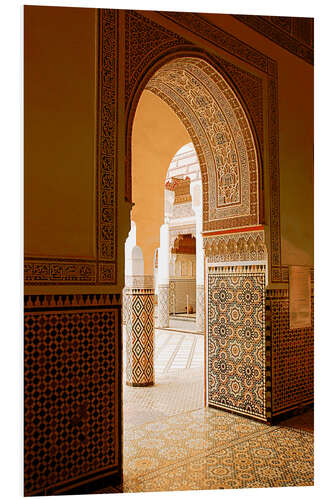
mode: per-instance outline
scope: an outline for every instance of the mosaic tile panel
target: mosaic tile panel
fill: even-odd
[[[271,346],[272,384],[272,416],[277,415],[299,406],[312,402],[314,397],[314,298],[311,299],[312,315],[312,324],[310,328],[290,329],[289,322],[289,303],[288,290],[266,290],[266,316],[268,323],[268,332],[270,336]]]
[[[265,287],[265,266],[249,266],[247,271],[244,266],[230,267],[210,267],[208,276],[208,404],[262,419],[266,419],[265,390],[265,331],[264,327]]]
[[[120,328],[121,314],[120,297],[98,295],[80,296],[44,296],[27,296],[24,320],[25,331],[24,344],[25,360],[24,383],[24,423],[25,427],[24,448],[25,495],[50,494],[60,488],[65,488],[67,483],[76,484],[88,478],[93,479],[100,474],[120,472],[121,464],[121,411],[119,387],[121,369],[120,348]],[[113,301],[119,305],[111,305]],[[86,307],[81,303],[86,301]]]
[[[126,343],[127,364],[126,367],[126,384],[134,386],[145,386],[154,384],[154,289],[127,289],[127,304]]]

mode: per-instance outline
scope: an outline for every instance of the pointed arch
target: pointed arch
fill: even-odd
[[[199,159],[203,186],[203,232],[250,227],[260,224],[261,205],[262,201],[260,182],[260,156],[257,150],[255,135],[246,111],[235,91],[218,70],[204,58],[197,54],[186,54],[169,57],[149,71],[149,76],[138,90],[138,95],[133,97],[132,106],[135,106],[144,88],[158,96],[172,108],[184,125],[190,135]],[[131,127],[135,111],[131,107],[129,112],[127,136],[127,176],[130,177],[131,147],[128,140],[131,136]]]

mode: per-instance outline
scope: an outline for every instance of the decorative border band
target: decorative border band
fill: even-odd
[[[24,277],[25,285],[61,285],[65,284],[78,285],[89,285],[104,284],[108,283],[113,284],[116,282],[116,263],[104,262],[96,262],[89,260],[74,259],[30,258],[24,259]]]
[[[118,306],[122,306],[122,298],[121,294],[63,294],[59,295],[53,294],[40,294],[36,295],[32,294],[24,295],[24,310],[44,309],[47,310],[58,308],[68,308],[72,309],[75,307],[91,307]]]
[[[127,275],[125,278],[125,284],[126,288],[135,288],[150,289],[154,288],[154,277],[151,275]]]

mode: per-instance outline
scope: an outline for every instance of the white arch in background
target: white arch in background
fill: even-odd
[[[174,201],[175,193],[165,188],[164,219],[164,223],[161,227],[160,234],[160,244],[158,260],[157,287],[157,292],[159,300],[158,315],[166,327],[166,299],[165,288],[169,286],[170,274],[170,270],[173,266],[171,249],[178,235],[191,233],[196,239],[196,310],[197,314],[196,329],[202,332],[204,327],[203,295],[204,291],[204,256],[202,232],[202,221],[203,217],[202,206],[202,184],[200,167],[198,158],[194,147],[192,143],[188,143],[179,149],[171,160],[166,176],[166,182],[170,182],[172,177],[190,177],[191,180],[190,189],[192,200],[191,204],[187,204],[175,206]]]

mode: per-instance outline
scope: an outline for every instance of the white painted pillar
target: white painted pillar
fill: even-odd
[[[160,229],[160,243],[158,265],[157,287],[158,301],[158,315],[157,322],[158,326],[164,328],[169,326],[169,262],[170,258],[169,237],[169,224],[163,224]]]
[[[204,331],[204,251],[203,247],[202,226],[202,210],[199,217],[199,214],[197,218],[196,233],[196,326],[198,331]]]
[[[132,274],[132,251],[136,244],[136,225],[134,221],[131,221],[131,228],[125,243],[125,276],[128,276]],[[122,321],[124,325],[127,323],[128,317],[128,304],[126,290],[126,282],[123,290],[122,297],[123,301],[122,302]]]

